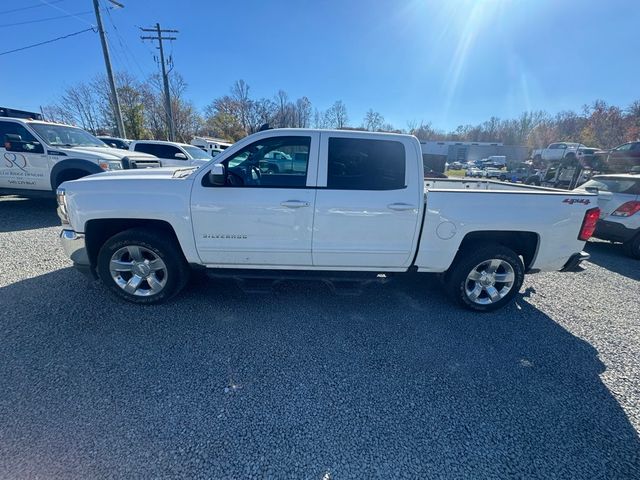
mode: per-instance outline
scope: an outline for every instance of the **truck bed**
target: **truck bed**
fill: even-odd
[[[570,191],[545,187],[513,183],[487,179],[459,179],[449,178],[447,179],[425,179],[424,183],[425,189],[425,193],[429,191],[454,190],[472,190],[499,191],[503,192],[510,191],[521,193],[546,193],[572,195]]]
[[[581,250],[584,243],[577,238],[586,210],[597,206],[597,197],[584,191],[570,191],[482,179],[426,179],[424,183],[426,208],[421,241],[415,264],[420,271],[441,272],[449,268],[465,236],[472,232],[522,232],[534,234],[539,240],[533,261],[528,268],[544,271],[556,271],[561,269],[569,256]]]

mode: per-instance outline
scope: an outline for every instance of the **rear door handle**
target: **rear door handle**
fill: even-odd
[[[281,206],[288,208],[298,208],[307,207],[310,205],[309,202],[296,200],[288,200],[280,203]]]
[[[417,206],[405,203],[393,203],[388,205],[388,208],[392,210],[398,211],[417,210]]]

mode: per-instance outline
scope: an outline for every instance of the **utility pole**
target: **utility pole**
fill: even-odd
[[[176,37],[171,36],[165,37],[162,36],[163,33],[178,33],[179,30],[161,29],[159,23],[156,23],[155,28],[147,29],[141,28],[142,31],[149,32],[155,32],[157,36],[142,36],[141,40],[153,40],[158,42],[158,48],[160,52],[160,62],[162,71],[163,83],[164,87],[165,105],[168,129],[168,136],[170,141],[175,141],[175,128],[172,111],[168,76],[164,55],[163,44],[163,40],[176,40]]]
[[[117,133],[120,138],[126,138],[126,134],[122,117],[119,100],[113,74],[109,52],[100,11],[99,0],[93,0],[94,7],[98,29],[101,40],[108,81],[110,85],[111,95],[111,100],[114,116],[116,121]],[[108,0],[120,7],[123,7],[123,5],[112,0]]]

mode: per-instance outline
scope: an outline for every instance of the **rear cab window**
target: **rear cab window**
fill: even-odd
[[[393,190],[404,189],[406,185],[405,177],[406,173],[406,157],[405,146],[400,141],[342,137],[329,137],[328,142],[328,155],[327,188],[343,190]]]

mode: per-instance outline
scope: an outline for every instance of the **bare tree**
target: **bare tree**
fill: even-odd
[[[346,127],[348,121],[348,117],[347,110],[345,104],[341,100],[337,100],[325,113],[325,122],[328,126],[332,128],[336,128],[340,129]]]
[[[244,131],[248,133],[251,131],[251,124],[250,120],[251,118],[252,102],[249,96],[250,87],[243,79],[235,81],[231,89],[231,97],[236,103],[238,119]]]
[[[296,100],[295,109],[295,119],[294,126],[301,128],[309,128],[311,124],[312,105],[309,99],[305,96]]]
[[[381,130],[384,123],[384,118],[379,112],[372,110],[374,109],[370,109],[366,112],[363,123],[363,128],[369,131],[377,131]]]

